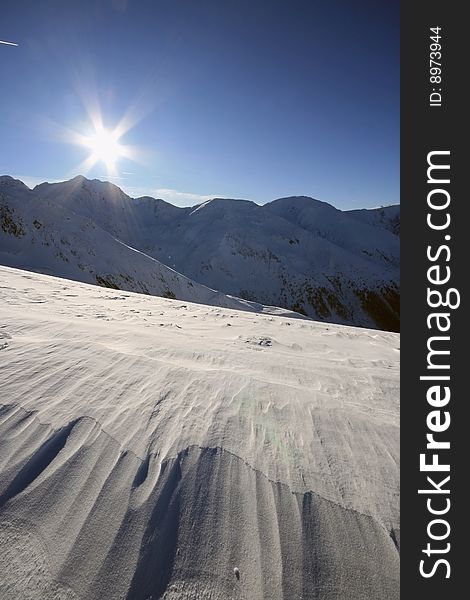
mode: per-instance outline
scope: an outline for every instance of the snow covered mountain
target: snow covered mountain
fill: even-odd
[[[348,215],[365,223],[381,228],[387,229],[396,235],[400,234],[400,205],[394,205],[392,206],[383,207],[372,209],[364,209],[348,211]]]
[[[258,303],[228,296],[191,280],[135,248],[129,246],[98,224],[100,210],[116,211],[113,219],[125,219],[126,213],[118,213],[131,200],[119,190],[121,199],[109,205],[96,203],[97,219],[89,218],[78,204],[57,201],[53,196],[44,198],[41,194],[44,190],[43,185],[32,191],[21,182],[10,177],[0,177],[0,264],[20,268],[117,289],[132,291],[229,308],[274,314],[295,316],[291,312],[280,308],[263,306]],[[104,184],[100,182],[88,182],[83,178],[78,178],[61,186],[63,197],[68,197],[80,182],[99,188]],[[85,203],[89,196],[82,193],[82,199]],[[111,192],[116,193],[118,189],[112,185]]]
[[[135,291],[193,300],[200,302],[212,302],[215,290],[219,290],[218,302],[241,303],[231,295],[252,302],[278,306],[321,320],[393,330],[399,329],[399,241],[394,223],[399,213],[398,207],[389,207],[383,211],[341,211],[325,203],[306,197],[283,198],[262,206],[245,200],[215,199],[194,207],[182,208],[148,197],[132,199],[111,183],[77,177],[67,182],[52,184],[44,183],[31,190],[10,178],[0,178],[0,205],[2,224],[0,243],[0,263]]]

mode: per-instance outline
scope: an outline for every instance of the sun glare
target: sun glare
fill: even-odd
[[[119,143],[119,139],[116,133],[103,128],[97,130],[94,134],[84,140],[84,144],[91,149],[92,153],[90,159],[95,163],[100,161],[104,163],[109,171],[113,170],[115,167],[117,159],[124,155],[123,149]]]
[[[119,164],[121,160],[137,162],[146,162],[146,151],[141,147],[124,143],[122,139],[138,120],[135,113],[132,118],[132,110],[128,115],[127,112],[113,128],[105,128],[98,100],[95,94],[84,95],[84,104],[89,120],[87,132],[67,128],[52,122],[48,124],[60,140],[79,146],[88,150],[88,156],[78,165],[69,172],[71,176],[77,172],[85,175],[101,162],[106,168],[107,173],[103,177],[119,177]]]

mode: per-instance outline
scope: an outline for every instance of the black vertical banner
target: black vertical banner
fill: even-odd
[[[405,599],[459,598],[466,595],[466,584],[470,571],[467,561],[466,538],[469,528],[464,513],[469,505],[467,485],[470,438],[466,417],[466,406],[470,400],[463,384],[468,353],[466,339],[470,332],[466,311],[467,306],[470,251],[470,224],[466,217],[470,200],[463,184],[468,172],[466,140],[469,128],[468,107],[464,107],[468,76],[465,60],[468,56],[468,31],[462,2],[430,0],[426,2],[401,2],[401,131],[402,289],[401,378],[401,470],[402,476],[401,597]]]

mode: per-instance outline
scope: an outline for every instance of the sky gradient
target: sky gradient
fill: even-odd
[[[85,148],[65,142],[65,129],[86,133],[91,129],[87,111],[99,104],[105,126],[112,130],[124,116],[130,128],[120,140],[124,144],[138,147],[138,162],[120,158],[115,183],[134,196],[150,194],[180,205],[194,204],[214,196],[251,199],[259,203],[290,195],[309,195],[344,209],[393,204],[399,202],[399,5],[398,1],[349,0],[160,0],[2,1],[0,39],[20,44],[16,47],[0,44],[2,91],[0,99],[0,174],[14,175],[29,184],[70,178],[80,172],[79,166],[90,154]],[[86,176],[105,178],[105,165],[97,163]]]

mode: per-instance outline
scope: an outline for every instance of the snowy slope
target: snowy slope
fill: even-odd
[[[386,228],[379,227],[376,214],[367,218],[338,210],[328,204],[306,197],[283,198],[262,206],[245,200],[214,199],[197,207],[181,208],[148,197],[131,199],[113,184],[78,177],[70,181],[56,184],[40,184],[33,192],[37,204],[43,206],[46,218],[52,207],[73,212],[77,219],[87,219],[113,237],[157,260],[194,281],[221,292],[263,304],[281,306],[320,320],[395,330],[399,329],[399,238]]]
[[[261,315],[112,290],[0,266],[0,358],[1,362],[0,455],[0,598],[28,600],[114,600],[125,597],[134,600],[278,600],[309,599],[330,600],[399,599],[398,570],[399,335],[391,333]]]
[[[279,199],[267,204],[264,208],[272,214],[276,214],[303,229],[338,246],[359,257],[364,258],[364,254],[375,263],[398,266],[398,246],[396,237],[372,227],[373,216],[370,223],[359,219],[355,223],[351,218],[351,213],[357,219],[357,214],[350,211],[343,212],[326,203],[307,197],[289,197]],[[371,211],[366,209],[362,212],[368,215],[375,212],[375,208]]]
[[[53,195],[44,199],[19,181],[8,177],[1,177],[0,185],[0,264],[26,269],[118,289],[126,290],[231,308],[276,314],[290,314],[286,310],[262,306],[258,303],[233,298],[190,280],[157,260],[125,244],[117,236],[119,231],[111,233],[98,224],[103,218],[94,220],[86,215],[85,207],[89,201],[89,212],[103,210],[102,215],[109,215],[113,222],[119,221],[128,227],[133,215],[128,215],[129,223],[123,208],[129,199],[119,190],[122,197],[115,202],[100,204],[99,199],[81,193],[80,201],[67,203],[56,201]],[[77,178],[67,183],[71,194],[84,178]],[[113,186],[113,194],[119,189]]]
[[[378,208],[365,210],[366,209],[348,211],[347,214],[352,217],[364,223],[380,228],[386,229],[396,235],[400,234],[400,205],[394,205],[392,206],[382,207]]]

